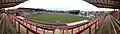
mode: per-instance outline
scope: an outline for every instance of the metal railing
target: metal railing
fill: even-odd
[[[113,19],[110,19],[114,22],[111,23],[114,29],[115,34],[120,34],[120,23],[117,19],[112,16]]]
[[[100,22],[99,21],[104,19],[105,16],[102,16],[98,18],[93,20],[94,21],[91,21],[89,25],[83,29],[78,31],[79,32],[74,33],[76,34],[80,34],[86,31],[86,30],[90,32],[86,32],[89,34],[94,34],[95,34],[97,29],[99,29],[99,26],[98,26]],[[94,31],[94,33],[93,33],[92,28]]]
[[[30,27],[27,26],[27,22],[25,26],[24,24],[25,22],[20,19],[18,19],[18,18],[14,16],[9,16],[11,17],[14,22],[15,20],[15,23],[18,23],[18,31],[20,34],[20,28],[21,24],[25,29],[26,27],[26,34],[29,34],[29,31],[35,34],[41,34],[35,31],[36,30],[31,29],[31,25]]]
[[[29,34],[29,31],[35,34],[42,34],[42,33],[45,34],[46,30],[48,31],[52,31],[53,34],[55,33],[55,29],[57,29],[48,25],[39,24],[34,22],[29,21],[22,19],[19,18],[13,15],[10,15],[10,19],[11,17],[13,21],[17,21],[18,23],[18,32],[20,32],[20,26],[21,28],[20,24],[21,25],[25,28],[26,28],[26,34]],[[61,34],[66,34],[64,33],[65,31],[63,30],[71,30],[71,34],[80,34],[86,31],[87,30],[90,32],[86,32],[90,34],[93,32],[92,30],[96,31],[94,32],[94,34],[99,27],[98,28],[99,22],[99,21],[104,19],[105,16],[100,16],[102,17],[99,17],[95,19],[92,21],[88,22],[75,25],[71,26],[68,26],[57,28],[60,29]],[[76,33],[75,31],[74,33],[74,29],[77,29]],[[44,31],[41,33],[41,32],[40,28],[41,29]],[[61,31],[62,29],[62,33]],[[28,27],[28,25],[29,25],[29,26]],[[33,26],[33,27],[32,28],[32,26]],[[35,27],[34,28],[34,26],[35,26]],[[39,31],[39,32],[38,33],[38,31]]]
[[[28,20],[21,19],[15,16],[11,15],[9,16],[14,20],[12,21],[17,21],[18,23],[18,32],[20,32],[20,26],[21,28],[20,24],[21,25],[25,28],[26,28],[27,32],[26,30],[26,34],[29,34],[29,31],[35,34],[41,34],[40,30],[41,32],[40,28],[41,29],[44,31],[41,33],[45,34],[46,30],[50,31],[54,31],[52,33],[54,34],[55,30],[55,28],[51,27],[50,26],[37,23],[30,21],[26,21]],[[29,26],[28,27],[28,25],[29,25]],[[32,28],[32,26],[33,26],[33,27]],[[34,28],[34,26],[35,26],[35,27]]]

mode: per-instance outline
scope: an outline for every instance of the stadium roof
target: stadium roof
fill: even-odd
[[[109,8],[116,9],[120,9],[120,0],[83,0],[85,1],[91,4],[92,4],[97,7],[102,8]]]
[[[0,0],[0,8],[3,8],[12,7],[24,2],[28,0]]]

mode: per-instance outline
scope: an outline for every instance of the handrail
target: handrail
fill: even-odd
[[[45,25],[45,26],[41,24],[35,23],[34,22],[25,20],[27,23],[34,25],[39,28],[47,30],[51,30],[52,31],[56,28],[50,27],[47,25]]]
[[[110,23],[112,26],[114,33],[114,34],[118,34],[117,33],[114,23],[115,25],[115,20],[112,19],[112,18],[110,19],[114,22],[110,22]]]
[[[40,24],[30,21],[23,19],[16,17],[18,16],[10,15],[17,19],[23,21],[27,23],[25,24],[30,24],[30,27],[31,27],[31,25],[35,26],[36,27],[36,31],[32,32],[35,33],[39,33],[37,32],[38,28],[39,28],[43,30],[44,30],[43,34],[45,34],[45,29],[46,30],[53,31],[53,34],[54,34],[55,30],[55,28],[54,27],[50,27],[49,25]],[[28,28],[30,29],[32,29],[30,28]]]
[[[89,34],[91,34],[91,30],[90,32],[91,28],[91,26],[97,23],[99,20],[104,19],[105,16],[102,16],[97,19],[90,22],[88,23],[93,23],[83,29],[75,33],[75,34],[79,34],[83,32],[88,29],[89,29]],[[96,26],[95,25],[95,27],[96,27]]]
[[[76,28],[84,25],[90,23],[88,22],[90,21],[79,24],[74,25],[70,26],[62,26],[58,29],[65,29],[63,30],[67,29],[68,30]]]
[[[117,24],[120,28],[120,21],[118,21],[118,20],[114,18],[117,23]]]
[[[21,23],[21,20],[20,20],[15,17],[10,17],[16,20],[16,22],[17,20],[19,24],[20,24],[28,30],[35,34],[41,34],[33,30]]]
[[[119,30],[120,32],[120,24],[119,26],[120,23],[117,19],[112,16],[113,17],[113,21],[114,21],[112,24],[114,28],[114,30],[116,34],[120,34]]]
[[[53,31],[55,29],[48,26],[50,25],[46,25],[40,24],[30,21],[25,20],[18,18],[19,19],[28,23],[28,24],[35,25],[37,27],[41,28],[42,29],[49,30]]]
[[[120,21],[119,21],[114,17],[112,16],[116,23],[115,23],[119,29],[120,31]]]
[[[79,27],[88,25],[87,27],[86,27],[83,29],[77,32],[76,33],[76,34],[81,33],[92,26],[93,25],[97,23],[100,19],[103,19],[104,16],[100,16],[102,17],[98,18],[97,19],[92,21],[79,24],[71,26],[65,26],[58,28],[61,29],[66,30],[64,29],[69,30],[73,29],[71,30],[75,29],[73,28],[78,28]],[[55,31],[55,28],[53,27],[51,27],[48,25],[39,24],[34,22],[22,19],[21,19],[17,17],[12,15],[13,18],[14,16],[14,19],[18,19],[16,20],[20,22],[23,21],[31,25],[33,25],[37,27],[38,28],[40,28],[46,30]],[[33,33],[37,33],[35,30]],[[27,28],[25,29],[29,29],[31,28]],[[20,23],[23,25],[25,24]],[[88,24],[89,24],[90,24],[89,26]],[[24,27],[25,27],[25,26],[24,25]],[[72,32],[73,32],[74,31],[72,31]]]
[[[94,24],[98,22],[96,21],[99,21],[99,19],[95,20],[94,20],[91,25],[88,26],[80,31],[74,34],[79,34],[83,32],[89,28]]]

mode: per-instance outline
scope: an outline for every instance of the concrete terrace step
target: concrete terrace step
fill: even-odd
[[[102,25],[98,31],[97,34],[117,34],[115,28],[115,27],[113,23],[115,23],[117,22],[114,22],[113,17],[110,15],[106,16],[106,17],[102,23]]]

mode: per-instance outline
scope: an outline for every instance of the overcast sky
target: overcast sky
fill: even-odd
[[[51,10],[82,10],[83,11],[88,10],[93,11],[97,11],[101,10],[101,11],[105,10],[108,11],[109,10],[110,12],[110,9],[102,8],[98,8],[82,0],[29,0],[25,2],[18,5],[14,7],[11,8],[15,8],[21,7],[32,8],[41,8]]]

